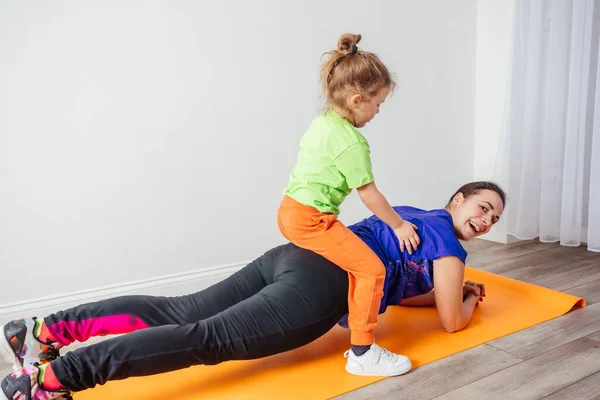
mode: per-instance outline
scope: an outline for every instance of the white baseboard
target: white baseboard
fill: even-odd
[[[248,263],[239,263],[170,275],[84,291],[72,292],[9,304],[0,304],[0,326],[4,321],[31,316],[44,317],[49,314],[81,304],[118,296],[135,294],[140,295],[171,296],[184,295],[202,290],[222,280],[243,267]],[[54,287],[60,288],[60,283],[58,282]]]

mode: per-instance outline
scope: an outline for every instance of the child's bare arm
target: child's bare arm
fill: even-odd
[[[411,223],[405,221],[396,213],[382,193],[378,189],[374,182],[357,188],[360,199],[371,212],[393,229],[399,239],[401,252],[406,247],[407,251],[412,255],[412,250],[416,250],[420,242],[419,238],[415,231],[417,227]]]

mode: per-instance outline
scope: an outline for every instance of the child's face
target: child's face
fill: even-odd
[[[359,128],[364,127],[369,122],[379,113],[379,107],[386,99],[390,91],[390,87],[383,87],[376,95],[372,96],[369,101],[365,101],[363,97],[359,94],[354,95],[351,100],[352,115],[354,118],[355,127]]]

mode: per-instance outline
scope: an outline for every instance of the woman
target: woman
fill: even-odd
[[[286,244],[272,249],[224,281],[195,294],[179,297],[126,296],[79,306],[44,318],[12,321],[5,325],[0,345],[4,358],[22,368],[2,380],[0,393],[7,399],[70,399],[69,392],[83,390],[113,380],[172,371],[198,364],[214,365],[224,361],[260,358],[294,349],[313,341],[327,332],[338,322],[343,325],[346,321],[349,280],[347,273],[317,254]],[[492,182],[473,182],[463,186],[453,195],[444,209],[427,211],[409,207],[394,207],[403,218],[417,226],[422,240],[418,249],[411,254],[400,251],[398,241],[391,228],[374,216],[349,227],[380,257],[386,268],[386,278],[380,312],[390,305],[436,306],[442,327],[449,332],[459,331],[469,323],[475,307],[485,294],[484,284],[464,281],[466,253],[458,240],[469,240],[488,232],[502,214],[505,204],[505,193]],[[393,355],[375,345],[361,357],[347,350],[346,370],[352,374],[388,376],[401,365],[403,374],[412,367],[407,357]],[[58,349],[75,341],[85,341],[91,336],[127,333],[58,357]]]

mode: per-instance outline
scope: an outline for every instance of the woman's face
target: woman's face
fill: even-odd
[[[458,238],[462,240],[467,241],[489,232],[492,226],[497,223],[503,212],[503,204],[499,195],[495,192],[491,190],[482,190],[466,199],[462,193],[458,193],[454,198],[449,208],[453,219],[454,228]]]

